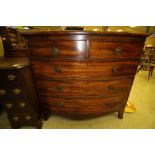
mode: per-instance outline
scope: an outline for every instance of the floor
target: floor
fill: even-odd
[[[117,117],[117,113],[113,113],[105,116],[87,120],[72,120],[65,118],[57,116],[51,116],[48,121],[44,121],[43,124],[43,129],[132,129],[130,128],[137,129],[154,129],[155,127],[155,99],[154,95],[155,89],[155,78],[154,74],[153,76],[149,81],[147,78],[148,71],[140,71],[136,76],[133,84],[131,92],[129,97],[129,101],[135,104],[136,108],[136,112],[132,113],[125,113],[124,115],[124,119],[118,119]],[[3,129],[8,128],[6,129],[11,128],[5,113],[3,113],[0,117],[0,128]],[[29,127],[24,127],[27,128]]]

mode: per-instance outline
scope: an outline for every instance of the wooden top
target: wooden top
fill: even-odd
[[[55,35],[96,35],[111,36],[131,36],[140,37],[144,37],[144,38],[148,36],[149,34],[133,33],[117,32],[106,32],[88,31],[90,32],[86,31],[59,31],[43,30],[34,29],[32,30],[23,30],[19,32],[24,36],[28,36],[41,35],[46,35],[50,36]]]
[[[26,48],[6,48],[4,49],[6,53],[6,51],[9,52],[13,52],[20,51],[24,51],[28,49]]]
[[[30,65],[29,59],[27,58],[8,58],[6,59],[5,59],[1,61],[0,62],[0,70],[9,69],[19,69],[27,66]]]

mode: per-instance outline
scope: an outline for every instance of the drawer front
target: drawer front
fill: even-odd
[[[29,125],[29,123],[36,122],[38,121],[37,115],[34,113],[30,113],[29,112],[22,114],[20,113],[8,114],[8,119],[9,119],[11,123],[16,123],[20,125],[26,124],[24,125]]]
[[[41,42],[41,47],[39,43],[34,47],[32,46],[29,51],[31,56],[31,57],[50,58],[86,58],[87,56],[87,42],[85,41],[57,41],[53,42]]]
[[[26,93],[24,89],[25,88],[20,87],[22,86],[15,85],[9,86],[1,85],[0,88],[0,99],[6,98],[10,98],[11,96],[11,98],[26,97]]]
[[[112,94],[129,93],[132,85],[133,79],[133,77],[129,77],[125,78],[121,78],[116,80],[114,80],[113,79],[105,81],[101,80],[97,81],[87,80],[83,81],[75,80],[67,80],[69,81],[60,80],[56,81],[40,80],[37,79],[35,80],[38,91],[41,94],[45,94],[53,96],[67,96],[69,97],[70,95],[77,96],[106,96]]]
[[[33,107],[30,105],[29,101],[28,101],[25,99],[19,99],[17,100],[2,100],[1,102],[5,110],[10,113],[11,111],[11,113],[14,112],[21,112],[32,111],[30,112],[34,111]]]
[[[110,42],[96,41],[92,41],[90,44],[90,58],[121,58],[138,58],[140,57],[144,46],[142,42],[136,43],[138,42]]]
[[[137,67],[137,63],[136,61],[120,62],[46,62],[41,62],[33,61],[32,64],[33,71],[35,76],[42,78],[56,79],[69,78],[86,78],[91,79],[89,78],[96,79],[100,79],[110,77],[114,77],[130,75],[135,75]]]
[[[17,83],[21,81],[21,79],[19,73],[16,71],[7,71],[1,70],[0,73],[0,83],[6,82],[9,83],[7,82],[12,83]]]
[[[121,106],[125,106],[127,99],[127,95],[118,95],[118,96],[107,98],[88,98],[82,99],[78,98],[68,99],[59,98],[43,97],[45,96],[40,97],[41,102],[43,106],[47,107],[52,110],[50,111],[53,113],[62,112],[76,114],[78,115],[83,114],[97,113],[104,112],[109,112],[114,111],[120,109]]]

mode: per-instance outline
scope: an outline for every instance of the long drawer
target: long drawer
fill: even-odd
[[[53,81],[37,79],[35,81],[37,88],[37,89],[40,94],[47,94],[53,96],[103,96],[108,94],[108,95],[112,94],[127,93],[130,91],[132,85],[133,79],[133,77],[125,77],[121,78],[113,80],[114,79],[106,80],[100,80],[96,81],[90,80],[61,80]]]
[[[32,68],[35,76],[45,78],[53,79],[72,78],[81,78],[96,79],[100,79],[110,77],[116,77],[120,76],[133,75],[136,73],[137,65],[137,61],[130,61],[110,62],[76,62],[64,61],[59,62],[55,61],[44,62],[38,61],[32,61]]]
[[[50,97],[40,96],[40,100],[42,104],[42,106],[48,107],[48,109],[50,109],[52,113],[63,112],[75,114],[79,114],[77,115],[84,114],[97,113],[104,112],[117,111],[120,107],[125,105],[126,104],[125,101],[126,101],[128,96],[126,95],[119,95],[117,96],[110,97],[104,98],[80,98],[65,99],[63,98],[54,98]]]
[[[101,58],[99,59],[108,58],[139,58],[142,52],[143,44],[142,42],[114,42],[98,41],[92,41],[90,44],[90,52],[89,57],[92,58]]]

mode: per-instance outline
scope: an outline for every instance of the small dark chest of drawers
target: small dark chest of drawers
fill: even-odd
[[[8,118],[13,129],[14,128],[19,128],[25,126],[35,126],[36,128],[40,128],[42,127],[41,114],[41,110],[37,100],[37,97],[35,92],[35,88],[33,84],[33,80],[32,79],[30,66],[29,62],[27,58],[15,58],[11,59],[7,59],[0,63],[0,102],[7,113]]]

